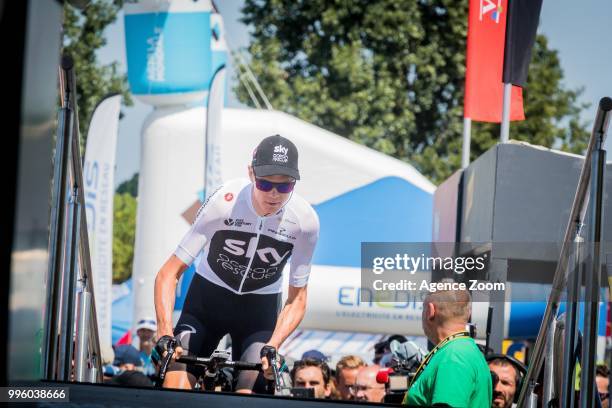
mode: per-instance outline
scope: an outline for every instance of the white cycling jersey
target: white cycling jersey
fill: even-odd
[[[252,204],[252,183],[246,179],[236,179],[226,183],[211,195],[201,207],[195,221],[175,251],[175,255],[189,266],[202,250],[202,257],[196,268],[196,272],[212,283],[228,289],[237,294],[253,293],[260,294],[273,294],[282,292],[282,271],[290,257],[289,285],[301,288],[307,284],[310,272],[312,256],[319,234],[319,221],[316,212],[303,198],[294,193],[285,205],[273,215],[258,216]]]

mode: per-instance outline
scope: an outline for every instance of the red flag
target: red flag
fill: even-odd
[[[465,97],[464,102],[464,117],[477,121],[488,122],[501,122],[502,116],[503,92],[502,74],[503,74],[507,0],[469,0],[469,7]],[[513,85],[511,103],[510,120],[524,120],[522,88]]]
[[[132,343],[132,334],[130,330],[129,330],[117,341],[116,345],[121,345],[128,344],[128,345]]]

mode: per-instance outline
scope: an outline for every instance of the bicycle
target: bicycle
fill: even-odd
[[[205,368],[204,373],[198,381],[201,390],[233,392],[235,387],[235,380],[234,370],[250,370],[263,372],[262,363],[256,363],[230,360],[230,352],[223,350],[214,350],[210,357],[203,357],[188,355],[182,356],[176,359],[176,362],[190,365],[201,366]],[[285,367],[283,361],[280,370],[276,361],[276,350],[270,347],[266,356],[273,372],[273,380],[267,380],[266,390],[268,394],[274,395],[275,394],[282,395],[286,394],[286,387],[281,374],[282,368]],[[174,355],[174,346],[170,345],[166,354],[160,361],[159,378],[158,388],[162,386],[168,366]]]

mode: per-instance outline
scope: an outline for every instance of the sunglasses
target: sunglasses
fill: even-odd
[[[277,192],[283,194],[292,192],[295,186],[296,181],[294,180],[289,182],[277,183],[272,182],[259,178],[255,178],[255,184],[258,190],[265,192],[269,192],[274,188],[276,188]]]

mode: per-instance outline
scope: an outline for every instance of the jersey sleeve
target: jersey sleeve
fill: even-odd
[[[300,219],[301,232],[294,248],[291,259],[289,281],[290,285],[296,287],[303,287],[307,285],[311,267],[312,258],[319,236],[319,220],[315,211],[310,207],[307,217]]]
[[[207,198],[198,211],[194,222],[179,244],[174,253],[181,261],[187,265],[191,265],[199,253],[204,247],[209,239],[206,235],[207,231],[207,226],[216,216],[219,197],[222,196],[223,185]]]

